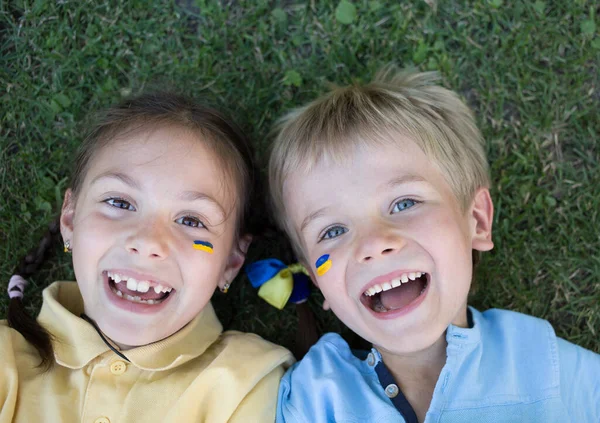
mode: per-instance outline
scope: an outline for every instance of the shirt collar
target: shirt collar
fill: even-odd
[[[467,352],[474,348],[480,341],[481,337],[481,313],[475,309],[469,306],[467,310],[467,318],[469,327],[465,328],[450,324],[447,329],[446,333],[447,347],[447,355],[456,352]],[[381,354],[374,346],[366,357],[360,357],[365,361],[369,368],[375,368],[382,360]]]
[[[82,298],[76,282],[55,282],[43,291],[43,305],[37,321],[51,333],[56,363],[69,368],[78,369],[83,367],[96,357],[110,350],[90,324],[79,317],[84,310]],[[211,305],[209,302],[197,317],[176,333],[160,341],[128,350],[124,353],[133,365],[141,369],[157,371],[170,369],[185,363],[204,353],[208,347],[218,339],[223,329]]]
[[[473,348],[481,341],[481,314],[474,308],[469,306],[467,310],[467,314],[469,325],[467,328],[460,327],[450,324],[446,332],[446,338],[448,346],[447,350],[448,354],[452,351],[457,350],[464,352]]]

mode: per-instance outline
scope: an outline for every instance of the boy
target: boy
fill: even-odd
[[[600,356],[556,337],[549,322],[510,311],[492,310],[482,313],[466,305],[478,252],[492,250],[493,205],[489,192],[488,166],[483,141],[472,115],[455,93],[434,84],[435,74],[396,74],[390,69],[368,84],[339,88],[281,119],[269,165],[270,190],[276,217],[292,241],[297,254],[324,295],[327,305],[348,327],[374,345],[369,354],[354,353],[338,334],[327,334],[284,376],[279,391],[278,421],[295,422],[522,422],[600,422]]]

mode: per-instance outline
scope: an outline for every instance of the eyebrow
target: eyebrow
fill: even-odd
[[[397,186],[400,185],[413,182],[427,182],[426,179],[421,176],[414,174],[408,174],[398,177],[394,178],[389,181],[388,180],[387,186],[392,187],[392,188]]]
[[[324,214],[327,208],[328,207],[324,207],[308,215],[303,221],[300,228],[300,232],[303,232],[304,230],[311,222]]]
[[[218,210],[223,220],[226,216],[225,209],[221,205],[216,199],[209,195],[201,192],[195,191],[185,191],[178,195],[179,200],[187,201],[191,202],[200,200],[201,201],[207,201],[213,204]]]
[[[95,183],[99,180],[104,178],[115,179],[137,190],[140,190],[140,186],[135,179],[121,172],[108,171],[99,175],[93,179],[90,185]]]

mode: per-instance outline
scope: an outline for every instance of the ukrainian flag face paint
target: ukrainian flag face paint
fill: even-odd
[[[322,276],[331,268],[332,264],[329,254],[326,254],[322,256],[317,260],[315,265],[317,270],[317,274],[318,276]]]
[[[211,254],[213,253],[213,245],[209,242],[205,241],[195,240],[193,244],[193,248],[197,250],[199,250],[207,252]]]

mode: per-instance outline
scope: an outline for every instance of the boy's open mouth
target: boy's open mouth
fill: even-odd
[[[143,304],[154,305],[162,303],[171,294],[173,288],[163,286],[153,281],[145,280],[138,281],[134,278],[113,272],[107,272],[109,286],[112,292],[119,297],[131,302]]]
[[[365,306],[378,313],[385,313],[394,310],[400,309],[410,304],[425,291],[429,282],[429,277],[427,273],[421,272],[410,272],[402,275],[382,284],[377,284],[370,287],[361,295],[361,301]]]

